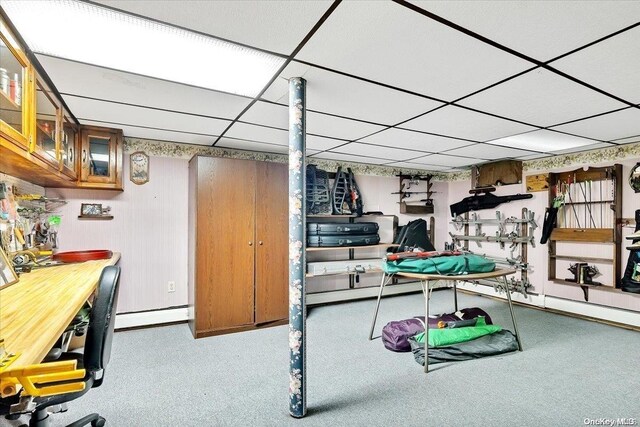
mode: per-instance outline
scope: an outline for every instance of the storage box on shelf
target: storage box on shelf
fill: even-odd
[[[332,291],[357,290],[362,287],[371,286],[376,286],[382,271],[382,258],[388,248],[394,246],[392,243],[397,225],[397,217],[393,215],[366,215],[359,217],[352,215],[307,215],[308,222],[328,223],[344,222],[346,224],[352,224],[358,222],[375,222],[379,225],[380,244],[360,246],[321,247],[307,247],[307,266],[308,290],[311,303],[318,294],[324,294],[323,303]],[[342,300],[342,297],[334,300]]]
[[[308,221],[319,222],[334,222],[343,221],[347,224],[358,222],[376,222],[379,226],[380,243],[375,245],[331,247],[307,247],[306,252],[307,274],[307,304],[313,305],[364,298],[376,297],[382,275],[383,260],[388,249],[399,246],[392,243],[395,237],[399,219],[394,215],[366,215],[359,217],[352,215],[307,215]],[[402,286],[388,286],[385,290],[385,295],[399,294],[420,291],[419,283],[411,281],[393,282]],[[429,228],[429,236],[433,240],[433,220]]]

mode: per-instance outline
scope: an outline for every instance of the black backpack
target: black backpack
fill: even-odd
[[[420,248],[424,251],[435,251],[435,248],[429,239],[427,229],[427,222],[423,219],[416,219],[401,227],[394,241],[395,244],[401,245],[393,251],[396,252],[402,252],[410,250],[416,247]]]

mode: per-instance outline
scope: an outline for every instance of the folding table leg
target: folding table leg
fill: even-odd
[[[376,306],[372,322],[370,331],[369,340],[373,340],[373,334],[378,314],[380,303],[384,288],[388,281],[392,279],[393,274],[387,276],[387,274],[383,273],[379,292]]]
[[[508,283],[505,276],[502,276],[502,280],[507,298],[509,306],[511,316],[518,345],[519,351],[523,351],[521,342],[518,330],[511,299],[510,294]]]
[[[458,306],[457,291],[457,280],[453,280],[454,299],[454,302],[455,312],[459,311],[458,310]]]
[[[424,366],[424,372],[428,374],[428,350],[429,318],[429,302],[430,298],[429,285],[429,281],[424,281],[424,287],[426,291],[425,294],[425,324],[424,343],[425,347]]]

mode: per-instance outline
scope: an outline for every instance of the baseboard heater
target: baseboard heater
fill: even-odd
[[[160,325],[169,323],[186,322],[188,319],[188,310],[187,306],[182,306],[178,307],[173,307],[162,309],[138,312],[122,313],[116,315],[115,330],[134,328],[155,325]]]

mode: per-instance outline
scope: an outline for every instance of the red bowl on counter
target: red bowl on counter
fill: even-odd
[[[52,256],[52,260],[64,263],[74,263],[87,261],[94,260],[99,260],[110,259],[113,255],[112,251],[106,250],[87,250],[85,251],[73,251],[63,252],[57,253]]]

